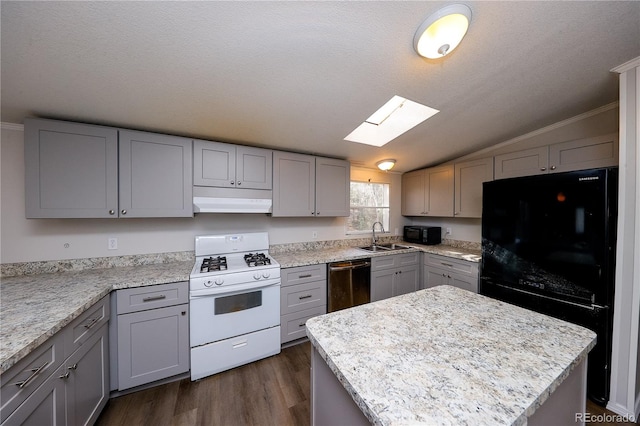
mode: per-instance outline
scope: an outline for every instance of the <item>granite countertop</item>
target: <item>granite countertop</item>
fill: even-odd
[[[586,356],[595,344],[596,334],[582,327],[450,286],[440,286],[312,318],[307,321],[307,333],[313,345],[368,419],[374,424],[429,424],[522,425]]]
[[[437,254],[478,263],[481,258],[481,251],[472,249],[455,247],[447,245],[421,245],[402,242],[397,243],[411,247],[412,248],[408,249],[389,251],[371,252],[354,247],[337,247],[320,250],[295,251],[286,253],[272,254],[282,268],[287,268],[340,261],[374,257],[419,251],[427,253]]]
[[[3,278],[0,287],[0,373],[5,371],[40,345],[94,304],[113,290],[175,282],[188,281],[193,264],[193,260],[187,261],[78,271],[18,276]]]

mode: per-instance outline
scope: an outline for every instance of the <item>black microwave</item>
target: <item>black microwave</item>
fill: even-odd
[[[407,242],[428,245],[435,245],[441,243],[441,227],[421,226],[404,226],[403,240]]]

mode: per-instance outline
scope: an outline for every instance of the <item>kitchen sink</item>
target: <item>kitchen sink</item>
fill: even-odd
[[[386,244],[376,244],[368,246],[363,247],[359,247],[360,249],[373,252],[382,251],[390,251],[408,249],[412,247],[399,244],[391,243]]]

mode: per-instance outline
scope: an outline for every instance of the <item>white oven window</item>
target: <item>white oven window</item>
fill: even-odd
[[[220,297],[215,298],[214,314],[219,315],[242,311],[262,306],[262,290],[252,292]]]

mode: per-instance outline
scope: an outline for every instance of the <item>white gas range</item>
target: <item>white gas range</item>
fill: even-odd
[[[190,276],[190,321],[191,379],[195,380],[269,356],[280,353],[280,265],[268,253],[268,232],[197,236],[195,240],[196,261]]]

